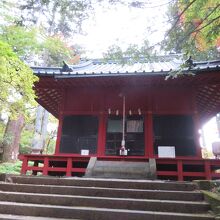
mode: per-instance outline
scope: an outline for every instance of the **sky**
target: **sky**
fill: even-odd
[[[87,52],[87,57],[98,58],[102,56],[103,52],[107,51],[108,47],[114,44],[120,45],[121,49],[126,49],[129,44],[136,44],[140,45],[143,44],[144,40],[148,39],[151,44],[159,43],[163,38],[165,32],[169,27],[166,23],[166,13],[168,4],[171,0],[146,0],[144,1],[139,1],[144,4],[144,8],[128,7],[123,5],[119,3],[109,6],[104,3],[95,5],[94,7],[95,9],[94,14],[91,19],[89,19],[83,23],[82,28],[86,33],[85,35],[78,35],[73,37],[71,41],[75,42],[85,48]]]

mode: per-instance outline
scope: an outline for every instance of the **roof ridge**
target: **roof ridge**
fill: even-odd
[[[37,69],[46,69],[51,70],[51,69],[55,70],[59,70],[63,68],[61,67],[55,67],[51,66],[53,67],[49,67],[35,66],[31,66],[30,68],[34,70]]]
[[[170,61],[145,62],[137,62],[130,65],[125,65],[118,63],[115,61],[111,63],[109,62],[102,62],[99,60],[92,59],[94,60],[86,60],[84,63],[81,59],[81,63],[74,65],[69,65],[64,62],[64,67],[32,67],[34,73],[39,74],[54,75],[70,75],[74,76],[79,75],[80,77],[84,76],[93,75],[105,75],[114,74],[118,75],[135,74],[135,75],[140,74],[150,74],[154,73],[167,74],[171,71],[175,71],[181,69],[181,65],[184,61],[179,59],[174,59]],[[219,71],[220,67],[220,60],[212,60],[208,61],[194,62],[189,59],[185,62],[190,64],[189,68],[184,68],[183,71],[199,71],[199,72],[212,69],[214,71]]]
[[[216,60],[212,60],[208,61],[210,60],[204,61],[194,61],[195,64],[212,64],[219,63],[220,61],[220,59]]]
[[[101,58],[83,59],[79,60],[82,62],[84,61],[85,62],[92,61],[93,64],[104,64],[108,63],[113,64],[120,64],[124,61],[128,61],[134,59],[131,57],[122,57],[124,58],[113,59]],[[154,62],[167,62],[171,61],[167,59],[170,59],[179,58],[183,56],[179,54],[172,54],[168,55],[164,55],[156,56],[156,59],[152,61],[151,59],[150,61],[148,57],[140,57],[140,61],[134,61],[134,63],[149,63],[149,61]],[[159,61],[157,60],[160,59]]]

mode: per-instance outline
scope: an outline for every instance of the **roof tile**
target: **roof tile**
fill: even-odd
[[[141,74],[148,74],[157,73],[166,74],[173,70],[178,70],[183,61],[175,58],[170,61],[156,62],[137,62],[133,64],[123,64],[119,62],[106,62],[95,60],[86,61],[82,61],[76,65],[67,65],[73,71],[63,72],[61,67],[32,67],[35,74],[40,75],[51,75],[58,76],[63,75],[68,75],[72,76],[77,75],[101,75],[108,74],[106,75],[113,74]],[[194,66],[189,70],[199,70],[199,71],[207,69],[218,69],[220,64],[220,60],[213,61],[193,62]]]

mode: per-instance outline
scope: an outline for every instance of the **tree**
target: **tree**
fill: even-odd
[[[22,114],[21,114],[15,119],[10,119],[7,124],[6,129],[4,134],[2,146],[3,150],[2,158],[2,162],[13,162],[17,160],[17,158],[19,150],[19,146],[21,135],[21,131],[24,125],[24,118]]]
[[[7,112],[11,118],[8,122],[3,139],[2,145],[3,151],[2,161],[11,161],[16,159],[18,153],[20,136],[20,131],[24,124],[24,118],[23,114],[27,115],[27,108],[32,105],[33,105],[35,96],[34,92],[32,88],[35,81],[37,81],[37,77],[33,75],[33,73],[31,69],[19,59],[8,44],[0,41],[0,85],[1,89],[0,94],[0,111]]]
[[[27,26],[34,25],[41,26],[45,31],[47,33],[52,36],[62,33],[65,37],[69,37],[73,33],[81,31],[81,25],[82,21],[88,17],[91,13],[92,7],[92,0],[86,0],[82,1],[78,0],[73,1],[71,0],[39,0],[35,1],[31,0],[25,0],[18,6],[22,11],[24,15],[20,17],[20,22],[24,25],[29,25]]]
[[[43,60],[44,65],[60,65],[62,62],[62,60],[67,60],[76,55],[74,49],[68,46],[62,37],[58,36],[49,36],[39,29],[35,27],[28,28],[24,26],[21,26],[12,24],[10,25],[0,27],[1,32],[0,33],[0,40],[8,43],[12,47],[14,52],[21,58],[27,62],[31,62],[37,58],[38,56],[38,60]]]
[[[39,153],[43,150],[46,143],[47,130],[47,126],[49,117],[49,112],[45,110],[42,106],[39,105],[37,108],[36,113],[36,120],[35,124],[34,135],[32,143],[32,151],[35,153]]]
[[[171,27],[166,34],[165,39],[163,43],[164,47],[167,51],[173,51],[179,53],[184,53],[190,55],[199,60],[204,59],[213,59],[219,56],[218,46],[219,48],[220,30],[219,26],[220,24],[220,0],[176,0],[170,5],[168,13],[168,17],[171,22]]]
[[[0,26],[0,31],[1,29],[0,35],[0,39],[5,42],[9,44],[12,48],[14,53],[18,56],[24,60],[28,59],[28,58],[31,54],[36,53],[41,49],[40,46],[41,46],[37,41],[37,32],[38,32],[36,28],[26,28],[22,26],[17,25],[13,23],[11,25],[10,22],[7,26],[5,25]]]
[[[63,38],[63,37],[59,35],[54,35],[56,36],[46,36],[41,46],[43,50],[42,51],[41,56],[43,60],[43,65],[48,66],[54,65],[57,66],[61,66],[64,59],[68,61],[72,59],[77,56],[75,49],[67,44]]]
[[[79,29],[82,21],[86,16],[86,11],[90,6],[90,1],[71,1],[67,0],[57,1],[30,1],[28,0],[23,2],[23,5],[20,5],[20,9],[25,13],[26,11],[27,17],[21,17],[21,22],[24,26],[29,25],[38,27],[41,31],[41,36],[43,36],[43,50],[42,59],[44,65],[61,65],[62,60],[68,60],[72,61],[79,57],[75,54],[75,50],[70,46],[64,42],[64,38],[71,35],[73,31],[74,32]],[[46,129],[48,121],[48,112],[40,106],[38,106],[36,112],[36,118],[34,135],[32,143],[32,149],[36,154],[43,150],[46,140],[46,135],[47,131]],[[40,19],[40,14],[43,19]],[[70,27],[74,25],[74,28]]]
[[[147,41],[148,40],[144,41],[141,47],[135,44],[129,45],[125,51],[122,50],[119,45],[114,45],[110,46],[107,52],[103,54],[104,58],[108,60],[116,60],[121,61],[122,64],[129,63],[137,62],[141,60],[147,60],[149,61],[154,60],[154,62],[157,58],[156,53],[154,50],[154,48],[149,46],[149,42]]]
[[[16,4],[9,0],[5,0],[0,5],[0,9],[3,21],[0,25],[0,40],[8,43],[12,47],[14,52],[23,60],[29,63],[36,60],[43,62],[44,65],[61,65],[63,60],[68,60],[75,56],[75,52],[74,48],[69,46],[65,38],[65,35],[70,34],[69,30],[64,31],[59,31],[58,27],[60,24],[62,27],[62,23],[58,18],[59,22],[58,26],[57,15],[59,17],[58,11],[62,9],[58,8],[53,10],[51,9],[53,2],[55,8],[56,4],[60,5],[62,1],[34,1],[26,0],[21,3]],[[64,18],[66,15],[67,11],[64,10]],[[12,14],[11,11],[16,11],[16,14]],[[77,4],[77,1],[71,4]],[[78,7],[82,7],[79,3]],[[41,12],[43,13],[41,16]],[[54,28],[57,30],[56,32]],[[73,14],[75,13],[71,12]]]
[[[17,115],[22,112],[26,112],[27,108],[27,103],[33,104],[34,102],[35,94],[32,88],[34,83],[38,79],[33,73],[31,69],[19,59],[8,44],[1,41],[0,42],[0,87],[1,87],[0,94],[0,111],[9,112],[13,115]]]
[[[29,72],[31,72],[30,76],[33,76],[32,71],[15,56],[18,56],[27,62],[31,62],[32,60],[36,60],[36,57],[44,61],[44,65],[60,65],[63,60],[67,60],[75,56],[75,50],[66,43],[63,37],[63,33],[67,33],[69,31],[63,29],[62,35],[60,31],[57,32],[53,29],[56,25],[57,8],[46,12],[52,13],[52,17],[48,18],[43,24],[36,20],[31,22],[28,18],[29,12],[38,13],[44,10],[49,10],[54,2],[52,1],[26,1],[27,5],[18,7],[20,5],[15,5],[12,1],[8,0],[1,3],[0,7],[2,16],[5,20],[0,26],[0,41],[11,46],[11,51],[16,59],[16,63],[19,60],[21,67],[24,68],[24,66],[28,68]],[[25,87],[17,80],[21,80],[21,76],[15,71],[14,74],[11,67],[10,72],[15,88],[7,87],[8,90],[2,90],[2,103],[5,103],[4,108],[0,108],[0,112],[5,111],[10,116],[6,127],[3,139],[3,146],[4,150],[3,159],[4,161],[12,159],[12,153],[17,156],[18,149],[18,145],[24,122],[23,118],[23,113],[29,113],[27,110],[27,105],[22,105],[27,102],[30,108],[34,102],[28,102],[27,98],[22,94],[27,94],[17,89]],[[20,17],[16,15],[8,16],[10,8],[14,8],[19,16],[19,11],[20,9],[24,10],[21,17]],[[9,69],[5,70],[2,66],[1,72],[5,73],[0,78],[1,80],[5,76],[11,78],[8,76]],[[12,65],[14,61],[11,55],[7,61]],[[34,81],[30,83],[30,94],[34,94],[32,88]],[[45,137],[46,120],[44,121],[43,131]],[[7,66],[5,60],[2,60],[2,65]],[[74,2],[74,3],[80,7],[80,2]],[[56,1],[56,5],[60,5],[59,1]],[[5,48],[0,48],[2,51],[6,51]],[[49,23],[50,25],[49,29],[46,28]],[[21,73],[26,72],[22,69],[21,71]],[[40,6],[40,11],[38,11],[38,6]],[[46,113],[44,118],[48,118]],[[11,100],[10,103],[6,101]],[[34,7],[38,4],[37,8]],[[62,21],[58,24],[61,25]],[[66,14],[68,12],[64,10]],[[16,70],[17,67],[13,68]]]

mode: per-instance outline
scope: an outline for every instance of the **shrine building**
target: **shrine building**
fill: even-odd
[[[82,61],[78,64],[70,66],[64,63],[64,67],[32,67],[33,71],[39,78],[39,82],[36,83],[35,88],[38,103],[42,106],[59,120],[56,148],[54,155],[33,154],[19,155],[23,162],[21,173],[33,172],[33,174],[42,173],[46,175],[84,176],[93,157],[97,161],[106,161],[109,167],[115,163],[126,162],[126,166],[133,163],[146,163],[153,159],[156,178],[161,179],[180,180],[207,179],[218,179],[220,175],[216,170],[220,169],[220,159],[203,159],[199,140],[200,136],[198,132],[202,125],[214,116],[220,111],[220,61],[193,62],[189,59],[184,68],[180,69],[182,62],[175,57],[166,57],[160,62],[143,62],[128,64],[117,62],[94,60]],[[182,73],[173,78],[172,73],[178,74],[179,69]],[[28,161],[33,161],[35,165],[30,165]]]

